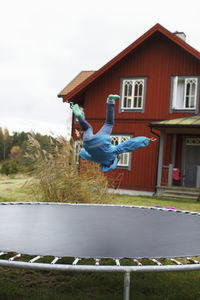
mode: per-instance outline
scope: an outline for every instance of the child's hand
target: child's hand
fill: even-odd
[[[148,139],[152,142],[154,142],[158,139],[154,137],[152,137]]]

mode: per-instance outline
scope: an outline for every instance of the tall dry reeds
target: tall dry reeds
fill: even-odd
[[[102,203],[112,201],[112,195],[108,193],[108,183],[106,178],[100,170],[97,164],[90,163],[86,161],[83,161],[80,169],[76,159],[77,155],[76,154],[74,142],[73,140],[68,141],[62,137],[50,141],[50,146],[48,151],[42,150],[40,145],[33,135],[29,135],[28,147],[28,151],[26,154],[26,159],[28,159],[32,167],[31,175],[34,179],[34,191],[36,195],[40,195],[44,201],[57,202],[97,203]]]

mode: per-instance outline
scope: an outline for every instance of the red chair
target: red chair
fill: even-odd
[[[181,181],[180,170],[180,168],[173,168],[173,174],[172,175],[173,179],[173,183],[176,185],[180,185]]]

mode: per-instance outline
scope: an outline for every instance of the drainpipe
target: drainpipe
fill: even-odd
[[[157,186],[161,186],[162,174],[163,157],[164,145],[164,140],[165,132],[163,129],[161,132],[160,141],[159,148],[158,163],[158,167],[157,182]]]
[[[157,190],[157,185],[158,171],[158,159],[159,155],[160,143],[160,135],[153,131],[152,127],[151,126],[150,132],[154,135],[158,137],[158,145],[157,156],[156,171],[155,186],[155,193],[153,194],[156,194]]]

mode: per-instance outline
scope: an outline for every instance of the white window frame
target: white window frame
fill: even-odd
[[[130,161],[131,157],[130,153],[122,153],[124,154],[120,154],[120,158],[118,162],[117,167],[126,168],[130,168]],[[130,139],[132,137],[129,135],[112,134],[111,137],[111,143],[116,146],[117,145],[121,143]]]
[[[81,144],[82,146],[82,141],[80,140],[74,140],[74,156],[76,164],[79,164],[79,154],[82,147]]]
[[[172,79],[172,107],[173,111],[193,111],[197,110],[198,100],[198,92],[199,82],[198,77],[192,76],[174,76]],[[194,88],[191,88],[193,84]]]
[[[121,91],[120,104],[120,108],[121,112],[128,111],[137,111],[142,112],[144,111],[144,107],[146,88],[146,78],[142,77],[142,78],[137,77],[139,78],[122,78],[121,81]]]

